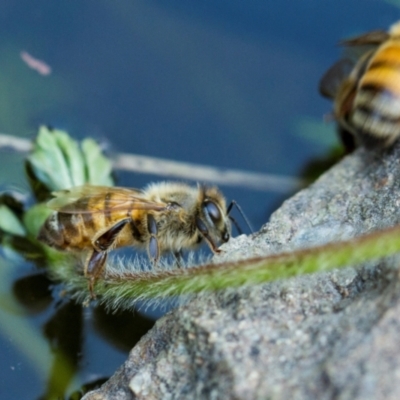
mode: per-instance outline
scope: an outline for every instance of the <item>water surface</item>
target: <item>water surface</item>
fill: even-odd
[[[214,166],[297,177],[312,160],[326,155],[337,142],[333,126],[325,126],[321,118],[330,110],[330,104],[317,94],[318,77],[338,58],[339,51],[335,45],[340,38],[378,28],[385,29],[399,18],[399,10],[394,4],[373,0],[302,1],[284,0],[277,2],[204,0],[200,2],[176,0],[143,1],[123,0],[47,1],[3,0],[0,5],[0,132],[32,139],[39,124],[48,124],[67,131],[76,138],[91,136],[108,143],[112,151],[122,151]],[[129,349],[151,327],[154,314],[126,313],[112,317],[100,309],[84,308],[67,301],[36,266],[3,251],[0,260],[0,333],[0,399],[68,398],[83,385],[97,382],[113,373],[126,358]],[[254,191],[247,188],[222,187],[228,199],[237,199],[257,230],[268,219],[269,215],[291,193]],[[1,152],[0,184],[2,189],[13,187],[25,192],[28,188],[23,174],[22,155]],[[161,177],[126,173],[119,173],[118,180],[120,185],[140,187]],[[27,66],[21,58],[22,50],[51,66],[51,75],[42,75]]]

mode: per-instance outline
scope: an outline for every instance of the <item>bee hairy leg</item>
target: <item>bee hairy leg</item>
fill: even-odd
[[[147,217],[147,227],[148,231],[150,234],[150,239],[148,245],[148,254],[150,259],[155,267],[159,259],[159,248],[157,236],[158,229],[157,228],[157,224],[153,215],[149,214]]]
[[[124,219],[115,224],[112,228],[109,229],[94,240],[93,244],[93,248],[92,252],[88,256],[88,260],[86,264],[85,272],[85,276],[89,277],[89,289],[91,298],[95,298],[94,289],[94,285],[97,279],[101,276],[107,257],[107,251],[114,243],[118,235],[125,226],[131,219]]]
[[[128,217],[127,219],[122,220],[117,223],[105,232],[103,233],[95,239],[93,243],[93,247],[98,251],[105,251],[109,249],[114,243],[118,235],[125,226],[127,223],[131,221]]]
[[[107,258],[107,253],[103,251],[98,251],[94,248],[88,257],[85,268],[85,274],[89,279],[88,285],[88,289],[90,293],[90,296],[93,300],[96,296],[94,292],[94,285],[99,276],[101,275]]]

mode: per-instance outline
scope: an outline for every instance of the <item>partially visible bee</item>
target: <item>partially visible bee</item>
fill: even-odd
[[[218,246],[228,241],[231,233],[231,220],[235,222],[229,215],[233,203],[227,208],[225,199],[217,188],[199,185],[195,188],[182,183],[163,182],[151,184],[143,190],[131,189],[118,187],[82,186],[54,193],[56,197],[49,202],[48,206],[56,211],[46,220],[37,238],[55,249],[77,252],[86,251],[87,255],[84,267],[84,275],[89,278],[89,289],[93,297],[93,287],[96,280],[102,273],[108,253],[112,249],[130,245],[140,248],[146,248],[151,261],[155,264],[163,253],[172,252],[180,260],[183,250],[196,248],[204,240],[213,252],[219,252]]]
[[[334,100],[334,115],[339,124],[340,130],[343,135],[350,133],[357,143],[370,148],[378,146],[385,148],[390,146],[400,137],[400,21],[390,28],[389,32],[379,31],[373,31],[357,37],[343,41],[342,44],[348,48],[361,50],[362,54],[356,61],[348,58],[341,59],[328,70],[320,81],[320,90],[321,94]]]

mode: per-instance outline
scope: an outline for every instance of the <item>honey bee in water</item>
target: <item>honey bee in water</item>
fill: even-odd
[[[334,100],[334,116],[337,121],[345,143],[355,139],[354,143],[361,144],[368,148],[380,147],[386,148],[392,145],[400,136],[400,22],[396,22],[388,31],[374,31],[343,41],[342,44],[354,52],[361,52],[361,56],[356,60],[345,58],[341,59],[328,70],[320,81],[320,90],[321,94]],[[345,135],[352,134],[352,138]]]
[[[83,274],[89,278],[89,289],[93,297],[93,285],[102,272],[110,249],[126,246],[133,246],[147,249],[148,255],[154,265],[163,253],[171,252],[177,257],[178,265],[182,255],[182,250],[193,249],[205,241],[213,252],[219,252],[218,246],[228,241],[231,233],[231,221],[236,222],[228,215],[234,202],[227,208],[225,199],[217,188],[199,185],[194,187],[181,183],[162,182],[149,185],[143,190],[115,187],[91,186],[82,186],[54,193],[55,197],[47,205],[55,211],[45,222],[38,235],[39,240],[56,249],[76,252],[87,251]]]

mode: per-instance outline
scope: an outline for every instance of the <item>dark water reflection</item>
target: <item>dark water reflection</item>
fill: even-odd
[[[35,322],[36,328],[32,332],[38,335],[37,328],[48,344],[51,355],[51,361],[48,367],[48,375],[43,378],[43,394],[38,398],[43,399],[58,398],[61,394],[71,392],[71,387],[83,386],[73,394],[71,398],[78,398],[89,387],[96,386],[96,383],[103,382],[113,371],[117,364],[110,368],[111,357],[107,357],[104,353],[104,346],[109,347],[108,352],[112,351],[116,362],[122,363],[129,351],[138,341],[154,324],[154,320],[149,319],[136,312],[130,311],[122,311],[111,313],[101,306],[86,308],[58,294],[54,287],[54,283],[49,280],[44,273],[36,273],[15,280],[13,286],[13,293],[17,301],[24,311],[26,319]],[[10,398],[16,398],[13,389],[9,387]],[[41,318],[34,318],[40,314]],[[97,359],[93,366],[93,359]]]
[[[25,308],[26,312],[32,315],[42,312],[52,303],[53,299],[51,289],[52,281],[43,273],[37,273],[39,274],[34,274],[23,277],[16,280],[13,285],[13,294],[20,304]]]
[[[77,138],[92,136],[110,143],[112,151],[122,151],[222,167],[297,176],[330,152],[336,140],[333,126],[323,125],[322,116],[330,110],[330,104],[318,96],[317,87],[319,77],[339,55],[334,45],[342,37],[378,28],[386,28],[400,17],[395,0],[388,2],[372,0],[307,1],[285,0],[278,2],[225,0],[181,1],[88,0],[77,2],[2,0],[0,5],[0,131],[31,138],[38,125],[44,123],[66,130]],[[37,267],[3,251],[5,257],[0,259],[0,399],[46,399],[72,396],[79,398],[79,388],[85,384],[95,385],[111,374],[126,358],[128,351],[153,324],[153,320],[135,312],[127,312],[111,315],[99,308],[84,308],[59,295],[63,289],[53,285]],[[262,193],[247,189],[223,187],[226,198],[237,200],[257,229],[267,220],[270,214],[290,193]],[[1,152],[0,186],[27,189],[20,155]],[[26,66],[20,58],[20,51],[26,51],[50,65],[53,73],[44,77]],[[140,187],[160,177],[120,173],[118,179],[121,185]],[[153,310],[147,314],[153,317],[158,310]]]

